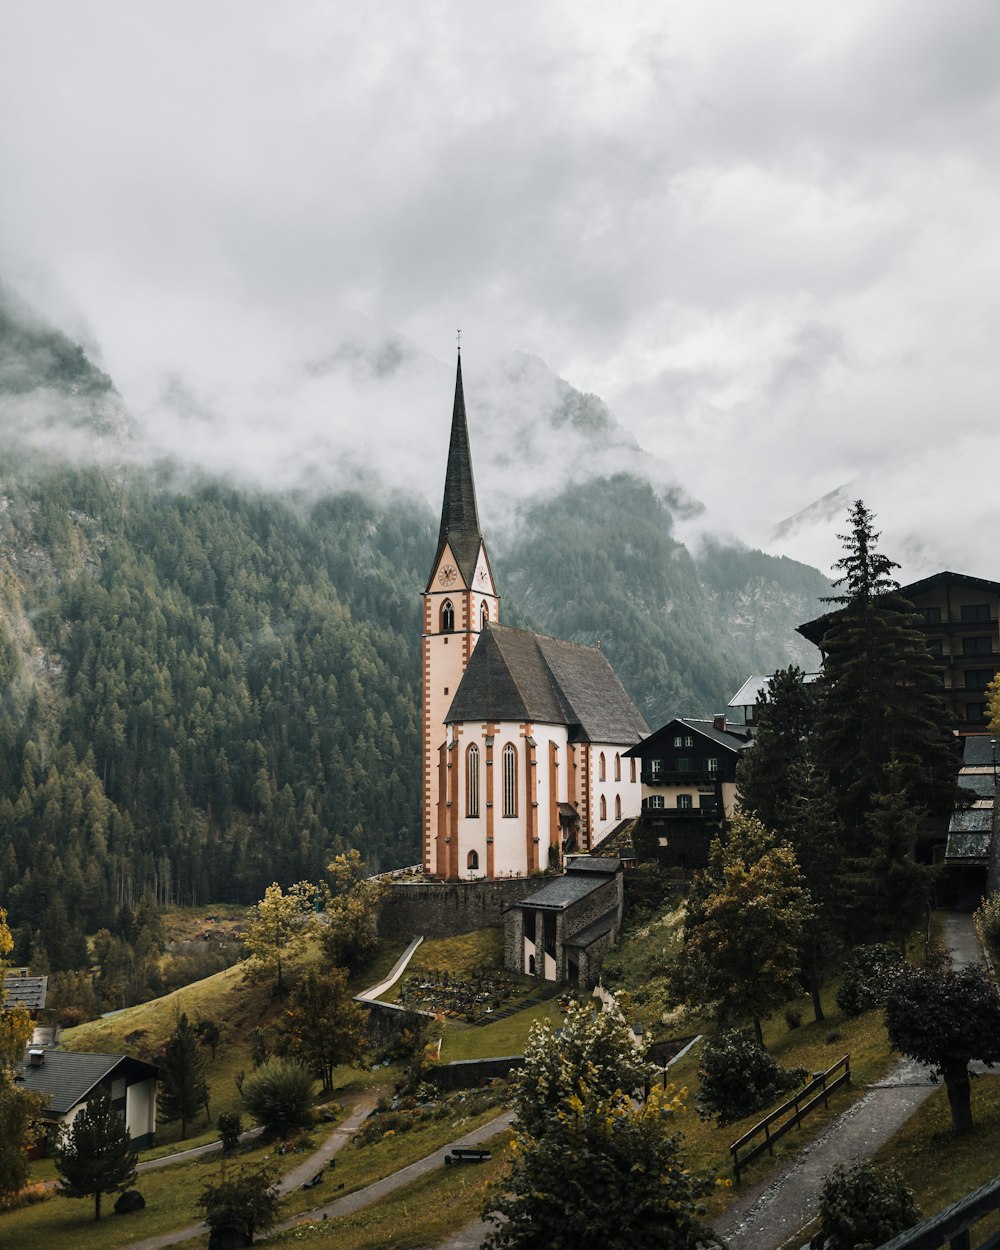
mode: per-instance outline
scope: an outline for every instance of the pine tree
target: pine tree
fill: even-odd
[[[158,1103],[160,1114],[166,1122],[181,1120],[181,1138],[185,1139],[187,1125],[203,1107],[208,1113],[208,1087],[203,1075],[203,1057],[199,1051],[195,1030],[190,1024],[186,1014],[182,1014],[174,1031],[167,1043],[160,1065],[160,1088]]]
[[[99,1086],[83,1109],[74,1119],[71,1126],[64,1130],[56,1149],[56,1166],[60,1176],[57,1188],[58,1195],[69,1198],[84,1198],[93,1196],[95,1200],[95,1220],[100,1220],[101,1195],[125,1190],[135,1181],[137,1154],[123,1116],[113,1108],[109,1091]]]
[[[879,535],[873,528],[874,516],[859,499],[850,513],[851,532],[840,536],[846,552],[836,565],[843,573],[835,584],[844,590],[827,601],[841,605],[831,616],[821,645],[824,653],[817,719],[818,756],[828,768],[835,791],[839,794],[841,817],[856,852],[865,852],[867,816],[882,785],[882,768],[895,757],[913,800],[935,814],[949,810],[958,796],[957,777],[958,765],[947,710],[939,694],[941,676],[916,625],[913,606],[901,594],[891,572],[899,566],[876,549]]]

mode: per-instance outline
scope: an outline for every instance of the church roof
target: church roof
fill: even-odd
[[[446,718],[447,723],[470,721],[526,721],[569,726],[572,740],[634,745],[649,732],[648,726],[603,654],[597,649],[506,626],[489,623],[479,638]]]
[[[436,567],[446,543],[450,545],[461,573],[467,585],[471,585],[482,540],[478,516],[462,378],[461,359],[459,355],[457,367],[454,405],[437,553],[432,567]]]

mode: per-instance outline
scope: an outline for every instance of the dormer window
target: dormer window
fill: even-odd
[[[453,603],[450,599],[446,599],[443,604],[441,610],[441,633],[448,633],[453,632],[455,627],[455,615]]]

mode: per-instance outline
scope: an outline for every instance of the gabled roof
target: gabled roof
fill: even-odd
[[[773,675],[753,675],[748,678],[728,703],[728,707],[741,708],[755,706],[760,695],[770,684]],[[803,673],[803,684],[811,684],[819,679],[819,673]]]
[[[676,717],[652,733],[642,742],[624,753],[628,756],[638,757],[645,754],[649,748],[657,748],[661,740],[672,737],[679,730],[694,732],[724,749],[737,753],[743,750],[751,741],[751,734],[742,727],[727,727],[724,731],[715,728],[714,721],[684,717]]]
[[[45,1007],[47,987],[47,976],[30,976],[15,972],[8,972],[4,978],[2,1003],[9,1007],[23,1007],[31,1011],[41,1010]]]
[[[621,868],[620,860],[612,858],[579,857],[571,861],[565,873],[551,880],[537,891],[514,905],[525,908],[562,911],[606,885]]]
[[[450,546],[466,584],[471,587],[482,539],[478,516],[462,378],[460,354],[458,360],[452,422],[438,544],[432,570],[436,567],[447,542]]]
[[[473,721],[523,721],[569,727],[571,740],[623,745],[637,743],[648,731],[648,726],[604,656],[597,649],[490,622],[481,634],[446,716],[446,723]]]
[[[63,1115],[84,1100],[100,1082],[122,1068],[118,1075],[134,1075],[139,1079],[157,1078],[157,1066],[127,1056],[45,1049],[43,1063],[36,1067],[27,1063],[17,1077],[18,1088],[48,1095],[47,1114]]]

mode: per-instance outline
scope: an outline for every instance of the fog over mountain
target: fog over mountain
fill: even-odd
[[[611,11],[555,0],[482,6],[240,1],[213,3],[0,5],[0,274],[89,350],[97,345],[145,445],[258,480],[288,483],[305,461],[317,479],[340,480],[375,469],[395,490],[441,462],[434,445],[457,327],[465,332],[472,404],[480,404],[484,508],[503,506],[484,478],[494,464],[505,492],[519,491],[530,454],[503,478],[504,454],[524,430],[491,420],[556,383],[517,359],[538,359],[582,393],[599,395],[628,435],[603,450],[627,461],[629,435],[658,462],[646,471],[705,504],[685,534],[731,534],[753,546],[770,546],[776,526],[851,482],[874,509],[905,580],[944,566],[997,577],[992,535],[997,525],[996,343],[1000,334],[1000,178],[994,152],[1000,121],[1000,10],[988,0],[953,6],[847,0],[832,11],[780,0],[745,7],[726,0],[624,0]],[[839,549],[825,522],[786,528],[776,549],[826,569]],[[562,469],[574,482],[589,439],[577,428]]]

